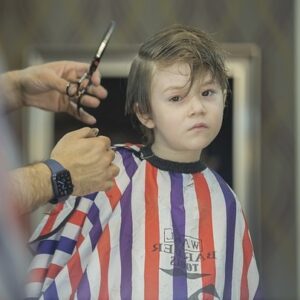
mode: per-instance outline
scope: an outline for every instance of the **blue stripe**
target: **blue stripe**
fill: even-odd
[[[55,281],[53,281],[44,293],[43,295],[45,300],[54,300],[59,299],[56,286]]]
[[[132,193],[132,179],[129,184],[120,200],[121,210],[121,217],[120,240],[120,246],[121,268],[121,299],[131,299],[132,295],[132,225],[131,197]],[[128,176],[131,180],[137,168],[137,166],[133,158],[133,154],[128,150],[120,151],[125,169]]]
[[[97,244],[102,234],[102,226],[100,222],[100,211],[98,207],[97,207],[95,203],[93,203],[88,213],[87,217],[89,220],[93,225],[89,233],[89,235],[93,251]]]
[[[236,200],[232,192],[224,180],[216,173],[214,173],[219,183],[223,193],[225,199],[226,209],[227,220],[226,237],[226,251],[225,274],[225,282],[224,286],[223,299],[231,299],[232,289],[232,279],[233,267],[234,245],[235,234],[236,218]]]
[[[85,272],[80,282],[77,293],[77,298],[80,299],[91,299],[90,287],[89,282],[87,277],[87,273]]]
[[[60,240],[57,246],[57,249],[62,251],[66,253],[72,254],[76,244],[76,241],[67,237],[61,236]]]
[[[90,199],[90,200],[94,201],[94,200],[98,194],[98,192],[95,192],[84,196],[84,198]]]
[[[184,206],[183,185],[183,178],[181,174],[175,173],[170,173],[171,185],[171,213],[173,229],[174,242],[175,250],[174,256],[173,279],[173,299],[187,299],[187,277],[185,251],[185,210]]]
[[[58,243],[58,241],[54,240],[42,240],[39,244],[37,248],[37,253],[40,254],[46,254],[53,255],[57,247]]]
[[[89,235],[91,242],[93,251],[99,241],[102,234],[102,227],[99,220],[98,221],[96,224],[95,223],[89,233]]]
[[[97,207],[95,203],[93,203],[90,208],[88,212],[87,217],[92,224],[94,225],[99,222],[99,218],[100,214],[99,208]]]

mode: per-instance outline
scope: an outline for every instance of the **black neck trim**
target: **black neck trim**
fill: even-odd
[[[206,167],[206,165],[202,162],[200,160],[195,162],[188,163],[171,161],[160,158],[153,153],[151,147],[152,146],[146,146],[142,148],[141,149],[141,159],[144,159],[148,161],[154,166],[162,170],[177,173],[194,173],[203,171]]]

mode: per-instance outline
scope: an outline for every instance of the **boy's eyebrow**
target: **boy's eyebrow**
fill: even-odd
[[[180,90],[189,88],[189,84],[188,83],[190,82],[188,82],[183,85],[178,85],[170,86],[164,89],[163,92],[165,92],[171,90]]]
[[[163,90],[163,92],[166,92],[170,90],[177,90],[188,89],[188,84],[185,84],[181,86],[178,85],[174,86],[170,86]],[[208,78],[207,80],[201,82],[201,86],[204,86],[212,84],[218,84],[218,81],[217,80],[212,78]]]
[[[202,82],[201,81],[201,85],[217,84],[218,84],[218,81],[217,80],[213,78],[210,78],[206,80]]]

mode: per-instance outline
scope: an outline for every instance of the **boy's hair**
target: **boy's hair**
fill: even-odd
[[[142,114],[151,114],[150,97],[151,99],[151,84],[155,66],[169,66],[175,63],[185,63],[189,64],[191,71],[190,86],[196,74],[203,71],[210,71],[214,79],[220,83],[222,90],[226,91],[228,83],[228,78],[224,63],[223,55],[217,43],[211,39],[209,35],[202,31],[197,29],[182,25],[174,25],[157,33],[143,43],[140,48],[138,54],[134,59],[132,63],[128,78],[125,109],[125,113],[134,116],[135,122],[137,121],[136,114],[137,111]],[[146,144],[151,145],[154,141],[153,130],[147,128],[138,122],[146,139]]]

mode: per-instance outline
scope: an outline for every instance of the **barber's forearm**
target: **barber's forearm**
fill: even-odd
[[[21,87],[20,83],[19,74],[20,71],[11,71],[0,75],[0,84],[1,100],[3,103],[3,108],[5,112],[9,112],[18,109],[23,106],[23,101],[21,95]]]
[[[13,195],[20,210],[22,213],[28,212],[46,203],[53,198],[53,193],[51,181],[51,173],[49,169],[45,164],[41,163],[31,165],[17,169],[10,172],[10,177]]]

